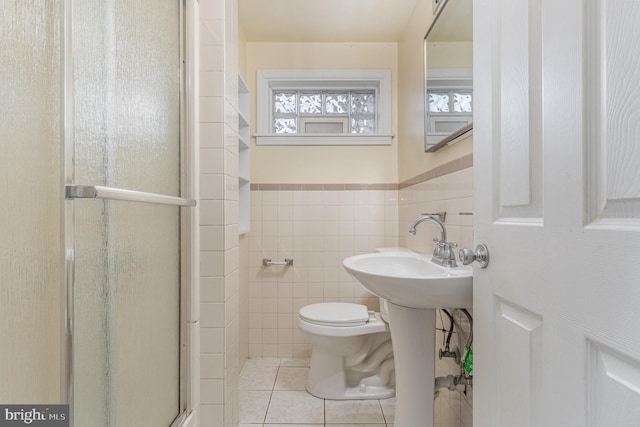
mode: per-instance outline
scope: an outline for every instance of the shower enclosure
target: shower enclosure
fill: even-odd
[[[188,148],[185,70],[185,5],[183,0],[81,0],[35,1],[9,0],[0,19],[3,48],[0,52],[1,88],[0,207],[0,341],[0,403],[35,404],[71,403],[73,426],[179,426],[187,413],[187,322],[189,279],[189,207],[196,203],[188,197]]]

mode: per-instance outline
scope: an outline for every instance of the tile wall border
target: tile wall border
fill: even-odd
[[[251,190],[272,191],[336,191],[359,190],[398,190],[398,184],[327,184],[259,184],[251,183]]]
[[[284,184],[265,183],[265,184],[252,183],[250,189],[258,191],[333,191],[364,190],[399,190],[434,179],[438,177],[462,170],[473,166],[473,153],[462,157],[441,165],[398,184],[385,183],[373,184]]]
[[[398,188],[399,190],[431,180],[441,176],[456,172],[473,166],[473,154],[469,154],[441,165],[398,184]]]

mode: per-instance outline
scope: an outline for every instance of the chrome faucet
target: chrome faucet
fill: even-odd
[[[417,219],[411,226],[409,230],[410,234],[415,235],[417,226],[423,222],[427,221],[435,223],[439,228],[441,232],[441,239],[433,238],[436,245],[433,254],[431,261],[439,265],[450,267],[457,267],[457,264],[454,250],[457,246],[457,244],[453,242],[447,242],[447,235],[445,226],[442,222],[431,215],[425,214]]]

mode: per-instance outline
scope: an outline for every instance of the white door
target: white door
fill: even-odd
[[[475,268],[474,291],[475,344],[474,389],[474,427],[569,427],[640,427],[640,0],[475,0],[474,5],[475,113],[474,117],[475,219],[476,243],[486,243],[492,256],[487,269]]]

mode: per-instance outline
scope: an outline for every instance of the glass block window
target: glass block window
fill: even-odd
[[[291,119],[287,118],[278,118],[274,120],[274,132],[282,134],[293,134],[297,133],[297,121],[295,118]]]
[[[472,95],[471,91],[453,91],[428,91],[429,107],[429,112],[434,113],[472,113]]]
[[[332,114],[347,114],[348,112],[349,99],[348,95],[344,94],[325,94],[325,113],[329,115]]]
[[[325,129],[327,133],[376,134],[376,90],[319,90],[281,91],[273,90],[272,95],[272,129],[275,134],[286,134],[307,133],[307,129]],[[308,123],[314,124],[307,127]],[[322,127],[317,123],[323,123]]]
[[[322,98],[322,94],[300,94],[299,98],[300,100],[300,110],[299,110],[301,114],[322,114],[322,107],[323,103]]]
[[[256,145],[391,145],[393,139],[392,126],[391,70],[373,69],[269,69],[257,71],[256,90],[256,122],[255,139]],[[459,88],[460,93],[468,90]]]
[[[472,108],[471,104],[472,98],[472,93],[468,92],[463,93],[455,92],[453,94],[453,112],[472,112]]]
[[[373,133],[375,132],[375,122],[373,119],[361,118],[351,118],[351,133],[356,133],[360,134]]]
[[[296,113],[296,93],[275,93],[274,96],[274,111],[277,113],[281,113],[285,114],[290,113]]]
[[[352,113],[361,114],[373,114],[375,111],[375,96],[370,93],[356,93],[351,95],[351,109]]]
[[[429,92],[429,112],[449,112],[449,95],[446,93],[439,93]]]

